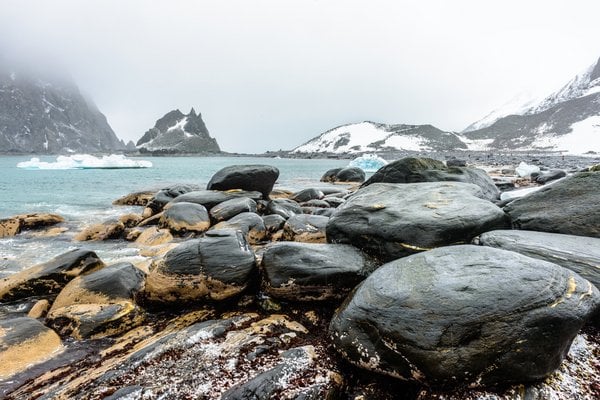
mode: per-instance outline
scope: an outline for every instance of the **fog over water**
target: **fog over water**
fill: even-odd
[[[433,124],[442,129],[459,131],[512,98],[525,92],[536,94],[553,91],[600,57],[599,1],[504,1],[500,2],[427,0],[421,1],[228,1],[57,1],[3,0],[0,4],[0,56],[24,60],[41,68],[68,71],[82,90],[92,97],[120,138],[137,141],[165,112],[178,107],[186,114],[192,106],[202,114],[210,132],[225,151],[252,152],[292,148],[324,131],[341,124],[366,120],[389,123]]]

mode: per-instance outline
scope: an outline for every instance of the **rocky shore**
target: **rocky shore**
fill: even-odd
[[[508,159],[483,155],[463,158],[449,156],[443,161],[425,157],[401,157],[368,177],[356,167],[324,171],[323,178],[308,190],[284,190],[275,186],[280,171],[270,165],[234,165],[218,171],[204,189],[192,184],[130,194],[114,201],[115,205],[139,206],[139,212],[89,226],[74,236],[78,248],[0,280],[0,398],[13,399],[495,399],[599,399],[600,395],[600,165],[581,168],[582,159],[551,158],[541,170],[525,164],[518,172]],[[62,235],[62,216],[29,214],[0,220],[0,239],[30,231],[40,235]],[[138,248],[145,262],[107,264],[86,246],[87,241],[115,241]],[[486,170],[472,167],[472,163],[487,164]]]

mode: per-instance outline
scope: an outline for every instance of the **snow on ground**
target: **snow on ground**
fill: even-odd
[[[426,144],[422,138],[411,136],[407,136],[396,135],[388,138],[385,142],[384,146],[389,147],[393,147],[399,149],[407,150],[412,151],[419,151],[424,150],[430,148]]]
[[[563,150],[570,154],[582,154],[591,151],[600,152],[600,116],[592,116],[582,121],[575,123],[571,126],[572,132],[557,138],[555,147],[559,150]]]
[[[184,128],[187,122],[188,117],[184,117],[175,124],[167,129],[167,132],[170,131],[177,129],[179,129],[185,132]]]
[[[470,139],[462,135],[456,134],[456,135],[461,141],[467,145],[468,151],[487,151],[491,148],[489,146],[495,139]]]

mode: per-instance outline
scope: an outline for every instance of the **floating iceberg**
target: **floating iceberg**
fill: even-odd
[[[366,172],[375,172],[383,166],[388,164],[388,162],[375,154],[365,154],[356,158],[349,163],[347,167],[357,167],[361,169]]]
[[[31,158],[31,160],[23,162],[19,162],[16,167],[20,168],[34,170],[53,170],[76,169],[118,169],[141,168],[148,168],[152,167],[151,161],[129,159],[122,155],[115,155],[103,156],[100,158],[86,154],[78,154],[70,156],[58,156],[55,162],[40,161],[40,159],[36,157]]]

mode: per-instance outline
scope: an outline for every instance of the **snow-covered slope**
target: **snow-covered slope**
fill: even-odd
[[[544,97],[536,97],[529,94],[521,94],[479,120],[469,125],[463,132],[468,132],[485,128],[492,125],[501,118],[511,115],[530,115],[543,112],[563,102],[595,94],[600,92],[600,58],[597,63],[593,64],[577,75],[570,81],[560,89]]]
[[[405,150],[414,151],[447,150],[461,148],[466,149],[466,145],[453,133],[443,131],[430,125],[388,125],[366,121],[359,123],[343,125],[327,131],[293,150],[294,153],[360,153],[384,150]]]
[[[507,150],[535,150],[558,151],[574,154],[580,154],[588,152],[600,152],[600,59],[598,62],[579,74],[559,90],[537,102],[531,103],[515,112],[492,121],[500,112],[491,113],[493,117],[478,121],[462,132],[461,137],[470,147],[475,144],[483,145],[482,150],[502,149]],[[483,126],[485,127],[473,130],[468,128]]]

